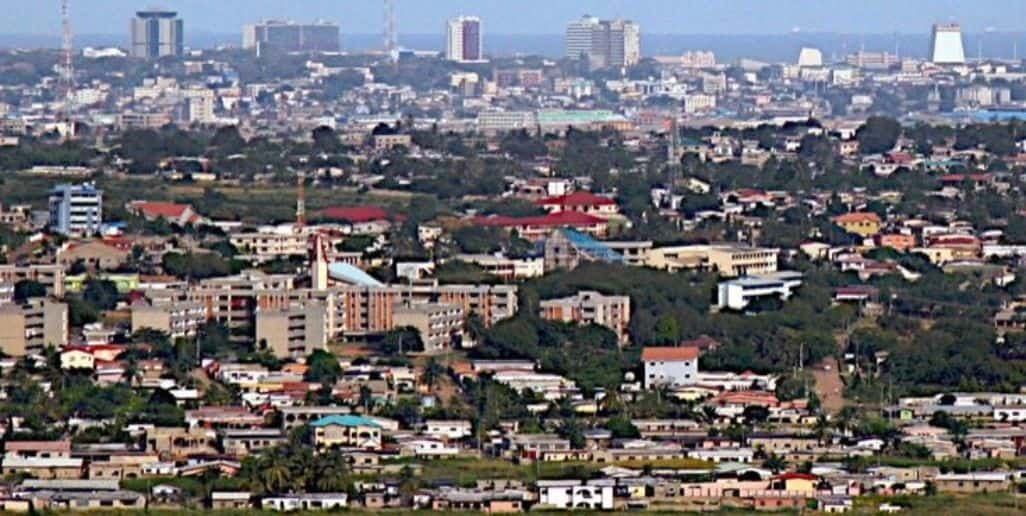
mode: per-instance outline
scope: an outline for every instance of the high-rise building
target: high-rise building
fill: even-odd
[[[965,64],[965,55],[961,29],[959,25],[953,23],[951,24],[934,24],[931,41],[930,59],[933,64]]]
[[[100,232],[102,221],[102,191],[97,189],[90,182],[79,185],[65,184],[57,185],[52,191],[49,198],[49,224],[52,231],[64,235],[81,236],[92,235]]]
[[[184,53],[184,24],[175,11],[153,10],[136,12],[136,17],[132,19],[130,28],[131,36],[131,43],[130,56],[138,58],[154,59],[168,56],[181,57]]]
[[[590,69],[631,67],[640,60],[640,29],[637,23],[627,20],[600,20],[594,17],[585,16],[581,19],[568,24],[565,38],[566,57],[572,59],[587,59]]]
[[[307,24],[288,21],[267,20],[259,23],[243,26],[243,48],[249,50],[255,50],[258,55],[271,50],[281,52],[337,52],[341,49],[339,24],[321,21]]]
[[[448,20],[446,31],[446,60],[464,62],[479,61],[483,58],[482,43],[481,20],[477,17],[462,16]]]

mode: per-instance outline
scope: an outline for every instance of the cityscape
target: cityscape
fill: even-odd
[[[687,12],[652,13],[657,2],[632,2],[560,19],[560,36],[515,34],[490,3],[436,1],[437,33],[418,41],[400,23],[411,2],[385,0],[346,7],[381,21],[373,43],[354,45],[347,40],[375,29],[290,6],[266,18],[268,2],[254,3],[229,43],[200,44],[214,22],[183,8],[54,1],[53,45],[0,45],[0,510],[7,512],[123,511],[249,513],[342,511],[499,513],[542,512],[1022,514],[1026,499],[1026,60],[1019,57],[1018,35],[968,17],[965,26],[940,5],[917,31],[872,40],[793,28],[787,35],[756,35],[729,52],[714,37],[667,52],[672,34],[650,32],[653,15],[673,19]],[[99,9],[120,43],[85,44],[75,35],[86,10]],[[509,47],[511,33],[542,48],[537,54]],[[770,41],[786,41],[785,59],[768,58]],[[786,15],[798,6],[769,0]]]

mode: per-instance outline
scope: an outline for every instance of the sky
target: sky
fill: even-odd
[[[833,32],[853,34],[926,33],[933,21],[959,21],[966,32],[982,32],[989,29],[1004,32],[1026,31],[1026,3],[1021,0],[474,0],[397,0],[400,33],[413,34],[440,33],[446,18],[460,14],[481,16],[485,34],[555,34],[563,32],[566,23],[586,13],[602,17],[624,17],[639,22],[643,32],[666,34],[779,34],[797,29],[803,32]],[[134,11],[156,5],[177,10],[186,22],[186,32],[239,33],[243,24],[265,18],[306,20],[323,19],[340,23],[343,34],[371,34],[383,31],[382,0],[71,0],[72,20],[76,34],[115,34],[127,32],[128,21]],[[57,34],[59,30],[59,0],[0,0],[8,14],[0,18],[0,34]]]

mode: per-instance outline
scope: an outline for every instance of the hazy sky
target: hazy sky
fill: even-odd
[[[446,18],[458,14],[481,15],[486,33],[561,33],[567,21],[586,13],[599,16],[632,18],[640,23],[645,33],[764,34],[787,32],[797,27],[806,32],[836,32],[855,33],[928,32],[932,21],[958,20],[967,32],[978,32],[990,28],[1000,31],[1026,31],[1026,2],[1020,0],[537,0],[398,0],[400,32],[407,33],[439,33]],[[134,10],[156,5],[178,10],[186,22],[186,31],[237,33],[243,23],[269,17],[308,20],[319,18],[340,22],[343,33],[362,34],[382,32],[382,0],[70,0],[76,34],[115,34],[127,32],[128,19]],[[59,30],[58,0],[0,0],[7,13],[0,18],[0,34],[56,34]]]

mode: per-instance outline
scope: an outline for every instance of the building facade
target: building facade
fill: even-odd
[[[591,69],[631,67],[640,61],[640,28],[637,23],[627,20],[602,20],[592,17],[585,17],[580,20],[572,22],[567,26],[565,43],[566,57],[572,59],[586,59]]]
[[[64,184],[57,185],[51,192],[49,200],[49,222],[50,228],[53,232],[70,236],[87,236],[99,233],[102,225],[102,214],[103,192],[90,183],[84,183],[80,185]]]
[[[448,20],[446,28],[446,59],[450,61],[465,62],[479,61],[483,59],[481,23],[480,18],[469,16],[461,16]]]
[[[541,317],[547,320],[585,324],[594,324],[608,328],[616,334],[618,342],[622,345],[626,345],[629,340],[628,327],[630,319],[630,298],[626,296],[606,296],[594,291],[582,291],[571,297],[540,301],[540,307]]]
[[[60,347],[68,343],[68,308],[66,304],[45,298],[33,298],[21,303],[8,303],[0,306],[0,350],[7,356],[18,357],[40,352],[47,346]]]
[[[154,59],[165,57],[180,57],[184,55],[184,24],[182,19],[178,17],[176,12],[159,10],[138,11],[131,22],[131,42],[130,55],[135,58]]]
[[[341,50],[340,39],[340,28],[338,24],[322,21],[311,23],[300,23],[289,21],[266,20],[259,23],[243,26],[243,49],[256,51],[259,56],[268,51],[283,52],[337,52]]]

